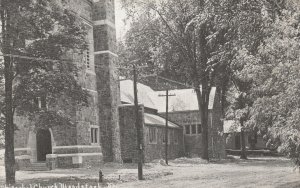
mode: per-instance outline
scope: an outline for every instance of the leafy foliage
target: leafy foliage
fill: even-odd
[[[238,72],[239,76],[246,80],[251,80],[253,83],[250,93],[254,103],[251,112],[251,118],[247,124],[259,127],[261,131],[267,133],[265,137],[269,139],[269,144],[275,143],[276,145],[280,145],[279,150],[299,162],[300,153],[299,130],[299,93],[300,89],[299,84],[299,46],[299,32],[300,24],[299,6],[295,6],[291,7],[287,1],[286,8],[280,10],[280,13],[275,18],[267,15],[264,18],[264,31],[266,34],[261,45],[259,45],[256,55],[244,48],[239,51],[239,55],[237,59],[242,66],[242,70]]]
[[[9,185],[15,183],[15,166],[14,143],[14,134],[17,129],[14,122],[16,110],[19,115],[28,117],[33,122],[32,127],[37,128],[71,124],[70,119],[71,114],[74,110],[76,104],[87,104],[87,93],[79,86],[77,76],[78,70],[81,66],[74,63],[72,59],[64,60],[68,57],[67,52],[71,52],[76,53],[81,52],[87,47],[86,42],[86,29],[82,22],[77,19],[76,14],[64,8],[64,4],[58,5],[57,1],[39,0],[0,0],[1,30],[1,51],[4,55],[4,69],[0,66],[1,73],[4,73],[5,92],[1,93],[0,100],[1,107],[0,114],[1,119],[5,118],[5,160],[6,182]],[[2,81],[2,77],[0,77],[0,88]]]
[[[211,1],[181,1],[177,0],[165,1],[150,1],[146,3],[138,0],[124,2],[133,21],[131,30],[128,32],[125,44],[126,50],[125,56],[131,58],[137,58],[142,57],[139,62],[149,65],[162,75],[172,79],[193,85],[196,90],[201,116],[203,130],[206,129],[209,93],[211,86],[218,86],[220,92],[224,95],[228,87],[229,81],[233,75],[230,65],[244,42],[252,52],[260,44],[252,38],[257,38],[259,32],[254,32],[261,21],[261,3],[257,1],[229,1],[225,0]],[[222,97],[223,107],[225,104],[225,97]],[[200,84],[202,85],[202,93],[199,88]],[[207,141],[204,138],[203,143]]]
[[[17,111],[19,115],[26,115],[34,119],[39,118],[36,122],[37,126],[43,125],[47,126],[55,124],[48,123],[49,117],[63,121],[67,117],[65,113],[58,113],[54,106],[58,104],[58,100],[63,96],[65,100],[59,100],[59,106],[70,106],[76,103],[78,104],[87,105],[87,94],[78,83],[77,76],[79,69],[82,65],[74,63],[68,54],[75,53],[80,53],[87,48],[86,39],[86,29],[82,22],[78,20],[74,13],[67,9],[52,2],[42,0],[36,1],[27,0],[25,1],[9,1],[6,5],[7,12],[10,12],[10,25],[9,29],[11,38],[15,43],[9,47],[12,54],[30,57],[42,58],[41,60],[21,58],[15,57],[11,58],[14,64],[13,69],[14,74],[13,99],[13,106]],[[49,108],[47,110],[38,108],[34,100],[45,97]],[[59,61],[45,61],[42,59],[54,59]],[[0,93],[2,97],[4,93]]]
[[[132,27],[127,34],[125,42],[120,52],[124,65],[135,59],[139,59],[138,64],[150,66],[145,72],[153,71],[169,78],[194,85],[196,88],[198,84],[207,84],[205,90],[209,89],[209,86],[219,86],[223,95],[231,95],[231,99],[227,98],[230,106],[228,110],[230,118],[246,121],[245,125],[255,130],[259,128],[260,134],[264,134],[279,145],[281,144],[282,151],[294,158],[299,158],[299,90],[299,21],[299,2],[295,0],[255,0],[251,1],[245,0],[238,1],[232,0],[204,1],[180,1],[176,0],[164,1],[148,1],[130,0],[123,3],[132,22]],[[225,107],[226,103],[223,96],[223,102]]]

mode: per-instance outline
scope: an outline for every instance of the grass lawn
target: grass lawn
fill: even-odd
[[[276,188],[285,187],[287,188],[300,187],[300,174],[293,171],[293,165],[288,159],[277,157],[249,157],[249,160],[241,160],[237,158],[213,162],[208,163],[197,158],[190,159],[186,158],[182,158],[170,161],[168,166],[161,165],[158,161],[147,164],[144,169],[145,180],[141,181],[137,181],[137,172],[135,164],[122,165],[111,163],[105,164],[102,168],[104,175],[105,182],[101,186],[115,185],[115,187],[151,187],[155,188],[172,187],[181,187],[188,188],[193,187],[214,188],[251,187]],[[97,185],[98,175],[98,169],[55,169],[57,170],[42,172],[34,172],[18,171],[16,177],[19,185],[27,185],[31,184],[50,185],[62,183],[70,185],[84,184]],[[4,167],[0,165],[0,184],[4,184]]]

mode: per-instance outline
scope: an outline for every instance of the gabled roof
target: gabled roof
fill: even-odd
[[[197,98],[196,93],[193,89],[179,89],[175,90],[169,90],[169,94],[175,94],[176,96],[169,97],[169,112],[182,111],[192,111],[199,110]],[[166,104],[166,97],[159,97],[159,95],[165,95],[166,91],[155,91],[148,86],[139,83],[137,84],[138,94],[138,102],[149,108],[156,109],[160,112],[165,112]],[[133,81],[129,80],[125,80],[120,82],[121,101],[125,103],[134,104]],[[214,109],[214,103],[216,92],[216,87],[213,87],[210,92],[208,109]]]
[[[170,112],[183,111],[190,111],[199,110],[197,97],[196,93],[194,89],[181,89],[177,90],[169,90],[169,94],[175,94],[175,96],[169,97],[169,110]],[[165,112],[166,105],[166,101],[165,97],[160,97],[157,99],[156,106],[159,112]],[[213,109],[216,91],[216,87],[213,87],[210,92],[208,108],[209,110]],[[157,95],[165,94],[167,92],[163,91],[159,91],[158,90]]]
[[[148,86],[139,83],[137,84],[138,96],[138,102],[146,107],[154,109],[156,109],[155,103],[153,100],[154,91]],[[134,104],[133,82],[134,81],[128,80],[123,80],[125,81],[120,81],[120,87],[121,101],[126,103],[133,104]]]
[[[154,114],[144,113],[145,124],[149,125],[153,125],[165,127],[166,122],[165,118],[159,116]],[[172,128],[179,128],[181,127],[176,124],[169,121],[168,122],[168,126]]]

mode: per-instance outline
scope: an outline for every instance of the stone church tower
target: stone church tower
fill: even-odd
[[[115,64],[117,59],[116,50],[116,36],[115,23],[114,0],[53,0],[73,11],[88,28],[88,37],[89,49],[82,55],[76,54],[72,54],[72,59],[77,63],[83,65],[79,74],[79,81],[83,88],[89,92],[90,96],[90,106],[84,109],[79,109],[75,107],[68,109],[75,124],[71,127],[60,125],[47,129],[43,129],[35,131],[29,128],[31,123],[24,117],[16,117],[15,121],[20,130],[16,131],[15,150],[17,164],[19,169],[31,168],[38,164],[44,163],[49,169],[58,168],[66,168],[90,166],[97,166],[104,162],[117,161],[121,161],[118,111],[118,107],[120,104],[120,95],[118,79],[118,73]]]
[[[115,23],[114,0],[94,0],[93,11],[93,22],[94,44],[95,67],[98,98],[99,120],[101,142],[105,161],[121,160],[120,151],[120,145],[118,119],[118,106],[120,103],[118,76],[115,64],[117,58],[116,51],[116,34]]]

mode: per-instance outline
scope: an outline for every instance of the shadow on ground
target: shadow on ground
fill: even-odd
[[[235,163],[241,166],[273,166],[280,167],[293,166],[292,162],[289,160],[284,159],[280,158],[271,159],[259,158],[258,159],[254,159],[240,160],[237,162]]]
[[[235,156],[235,157],[230,156],[225,159],[221,160],[210,161],[210,163],[219,164],[223,164],[234,163],[238,165],[239,166],[273,166],[280,167],[293,166],[293,163],[289,160],[285,158],[279,157],[248,157],[248,159],[239,159],[239,158]]]
[[[15,187],[18,186],[28,186],[35,187],[35,185],[39,186],[43,186],[56,185],[59,187],[60,184],[71,185],[79,185],[77,184],[83,185],[88,184],[86,185],[94,186],[98,185],[99,182],[97,180],[93,179],[84,179],[76,177],[64,177],[62,178],[33,178],[29,180],[23,180],[19,181],[17,180]],[[105,182],[99,184],[102,186],[107,186],[108,182],[104,181]],[[0,182],[0,184],[4,184],[4,182]]]
[[[294,181],[296,182],[291,182],[280,185],[275,188],[299,188],[300,186],[300,181]]]

